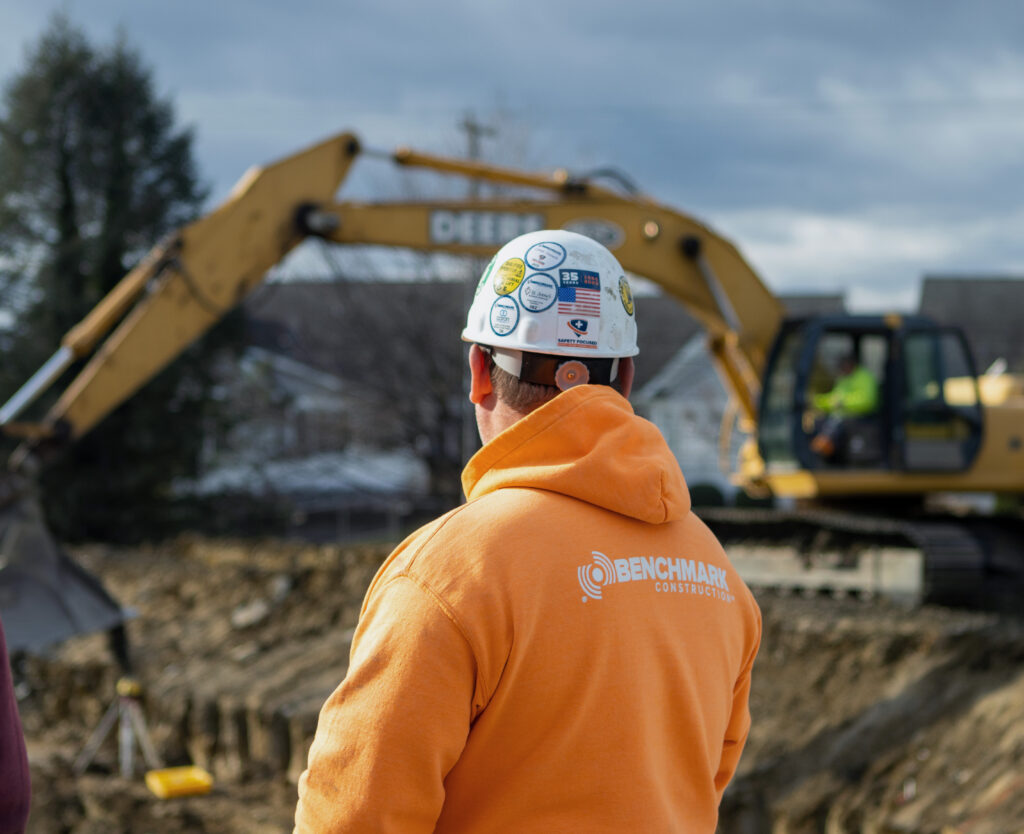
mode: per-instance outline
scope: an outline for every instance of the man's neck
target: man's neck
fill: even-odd
[[[494,397],[493,405],[489,407],[476,406],[476,416],[478,428],[482,443],[486,444],[492,439],[527,415],[514,409]]]

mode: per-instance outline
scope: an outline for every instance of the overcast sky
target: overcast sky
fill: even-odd
[[[853,309],[912,308],[922,274],[1024,274],[1024,152],[1024,4],[978,0],[721,0],[717,2],[589,0],[379,0],[369,3],[244,0],[4,0],[0,6],[0,80],[22,67],[25,47],[39,36],[53,11],[62,9],[97,42],[110,43],[120,26],[154,72],[159,91],[174,101],[180,121],[195,126],[198,162],[218,201],[249,165],[274,159],[343,129],[354,129],[367,145],[388,150],[400,144],[448,154],[465,152],[465,137],[456,126],[470,110],[481,120],[501,121],[502,137],[483,141],[489,154],[514,152],[529,167],[585,169],[611,165],[627,173],[644,191],[709,223],[736,243],[774,291],[844,291]]]

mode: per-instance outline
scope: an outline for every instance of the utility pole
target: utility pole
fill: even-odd
[[[479,160],[481,155],[480,139],[484,137],[493,137],[497,135],[497,129],[476,121],[474,114],[470,110],[457,126],[466,133],[467,141],[467,158],[474,161]],[[468,197],[475,199],[479,196],[480,184],[476,178],[470,178]]]
[[[461,443],[461,455],[464,465],[479,447],[474,407],[469,401],[469,375],[464,363],[461,370],[463,395]],[[471,160],[479,160],[481,156],[481,139],[485,137],[493,137],[497,135],[497,129],[477,121],[473,113],[469,110],[458,126],[466,134],[467,144],[467,158]],[[464,289],[464,308],[467,312],[473,301],[477,280],[484,266],[480,259],[472,258]],[[480,180],[471,177],[468,186],[468,196],[472,201],[480,198]]]

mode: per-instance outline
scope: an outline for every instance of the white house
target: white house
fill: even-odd
[[[702,331],[692,332],[685,344],[635,391],[633,398],[636,409],[658,426],[676,457],[692,491],[699,487],[714,487],[728,504],[735,500],[737,488],[729,482],[729,474],[735,465],[740,448],[746,437],[732,419],[723,432],[723,419],[728,408],[729,395],[713,365],[706,346],[706,336]],[[827,312],[840,312],[845,308],[842,295],[799,295],[781,297],[789,315],[808,315]],[[728,438],[728,446],[723,449],[719,440],[723,436]]]

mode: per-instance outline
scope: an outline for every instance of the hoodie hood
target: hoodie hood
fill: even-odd
[[[502,488],[530,488],[557,492],[648,523],[662,523],[682,518],[691,510],[689,493],[682,472],[657,427],[636,415],[628,401],[608,386],[584,385],[569,389],[526,416],[491,440],[471,458],[462,475],[463,489],[470,501]]]

